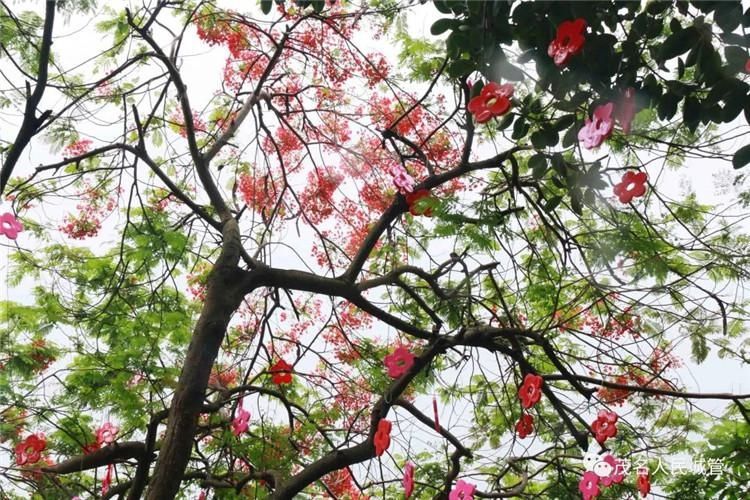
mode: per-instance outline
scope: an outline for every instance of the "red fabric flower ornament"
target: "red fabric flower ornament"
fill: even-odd
[[[494,82],[488,82],[482,89],[479,95],[471,99],[467,108],[474,116],[478,123],[484,123],[488,121],[493,117],[501,116],[509,110],[511,105],[510,97],[512,97],[514,90],[513,85],[508,83],[501,85]]]
[[[618,104],[616,112],[616,118],[625,134],[629,134],[630,132],[633,119],[636,113],[635,88],[629,87],[623,91],[623,95]]]
[[[0,215],[0,234],[4,235],[8,238],[12,240],[16,239],[19,232],[23,231],[23,225],[10,213],[7,212]]]
[[[278,385],[286,384],[290,384],[292,381],[292,366],[288,364],[285,360],[281,359],[269,369],[269,373],[273,374],[272,378],[272,382]]]
[[[431,207],[423,207],[421,203],[417,203],[421,200],[431,198],[430,191],[426,189],[421,189],[408,194],[405,197],[410,213],[414,216],[424,215],[429,217],[432,216],[433,212]]]
[[[597,419],[591,424],[592,430],[594,432],[595,438],[602,445],[607,439],[617,435],[617,430],[616,423],[618,419],[618,415],[614,412],[603,410],[599,411]]]
[[[641,471],[639,470],[636,481],[636,486],[639,491],[641,496],[645,498],[649,494],[651,487],[649,475],[649,471]]]
[[[449,495],[449,500],[473,500],[476,487],[475,485],[466,482],[460,479]]]
[[[603,485],[608,487],[613,484],[620,484],[624,479],[624,465],[622,460],[618,460],[612,454],[608,454],[603,457],[603,462],[609,466],[608,471],[607,469],[608,474],[603,476],[600,475],[600,480]]]
[[[518,434],[519,438],[523,439],[534,432],[533,422],[534,422],[532,415],[523,413],[515,426],[516,433]]]
[[[249,411],[245,410],[243,407],[243,399],[240,399],[236,413],[236,415],[231,424],[231,430],[234,435],[238,437],[242,434],[247,431],[248,427],[249,420],[251,415]]]
[[[411,368],[414,363],[415,356],[404,346],[399,346],[392,353],[384,357],[384,363],[387,368],[388,375],[393,378],[399,378]]]
[[[541,387],[544,379],[541,376],[529,373],[525,377],[522,386],[519,388],[518,393],[523,408],[528,409],[535,405],[541,399]]]
[[[616,184],[613,189],[614,194],[617,196],[621,203],[627,204],[631,202],[634,197],[639,197],[644,195],[646,191],[646,182],[648,178],[647,174],[644,172],[628,171],[624,175],[620,183]]]
[[[103,444],[110,444],[114,442],[116,438],[119,431],[118,427],[109,422],[106,422],[97,430],[96,435],[97,443],[100,447]]]
[[[409,500],[413,492],[414,486],[414,481],[413,477],[414,471],[414,465],[409,462],[404,465],[404,474],[402,482],[404,489],[405,500]]]
[[[390,444],[390,434],[392,426],[391,422],[388,420],[383,418],[378,423],[378,427],[373,439],[376,455],[381,456]]]
[[[594,111],[591,119],[586,118],[584,126],[578,131],[578,138],[587,149],[592,149],[601,145],[605,139],[609,137],[614,127],[614,118],[611,116],[615,105],[611,102],[604,105],[598,105]]]
[[[579,490],[583,496],[583,500],[593,500],[600,493],[600,489],[598,485],[599,481],[599,477],[594,471],[586,471],[583,475],[579,483]]]
[[[20,466],[36,463],[40,460],[42,451],[46,448],[46,439],[42,433],[30,435],[24,440],[16,445],[15,449],[16,459],[16,464]]]
[[[566,65],[570,58],[580,52],[585,42],[584,32],[587,25],[586,21],[579,17],[578,19],[565,21],[558,25],[555,39],[552,40],[548,48],[548,55],[553,58],[555,64],[559,67]]]

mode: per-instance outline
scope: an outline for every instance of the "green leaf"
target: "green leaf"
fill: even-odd
[[[450,18],[442,18],[433,23],[430,29],[431,34],[436,36],[453,29],[456,25],[458,21],[454,19]]]
[[[557,195],[547,200],[543,208],[548,213],[553,211],[561,202],[563,198],[561,195]]]
[[[546,172],[547,168],[547,163],[546,156],[541,153],[537,153],[530,158],[528,162],[528,166],[532,169],[532,176],[536,179],[541,179]]]
[[[687,28],[671,34],[663,43],[657,59],[661,61],[669,60],[686,52],[696,45],[699,38],[699,32],[693,25]]]
[[[515,123],[513,128],[512,139],[516,140],[520,140],[521,138],[525,137],[529,130],[529,125],[523,117],[520,117]]]
[[[457,78],[469,74],[475,70],[476,66],[475,61],[471,60],[464,59],[460,59],[452,62],[448,69],[448,73],[450,77]]]
[[[732,160],[733,168],[738,169],[742,168],[750,162],[750,145],[746,145],[736,151],[734,155]]]
[[[260,0],[260,5],[261,9],[264,14],[269,14],[272,8],[272,6],[273,0]]]

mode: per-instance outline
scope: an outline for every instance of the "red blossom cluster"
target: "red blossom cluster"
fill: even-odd
[[[117,205],[117,201],[120,193],[119,189],[114,192],[106,191],[104,187],[94,188],[90,186],[86,186],[79,194],[79,198],[84,202],[75,205],[79,212],[76,214],[69,214],[65,216],[63,223],[60,229],[63,233],[72,238],[81,240],[98,235],[102,221],[105,217],[113,212]]]
[[[89,139],[81,139],[71,143],[64,148],[62,153],[64,158],[73,158],[84,154],[90,151],[93,141]]]

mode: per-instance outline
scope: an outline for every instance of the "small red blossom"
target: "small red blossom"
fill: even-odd
[[[390,434],[392,427],[392,423],[388,420],[383,418],[378,423],[378,427],[373,439],[376,455],[381,456],[390,445]]]
[[[414,480],[413,476],[414,472],[414,465],[409,462],[404,465],[404,474],[402,482],[404,489],[405,500],[409,500],[413,492],[414,486]]]
[[[97,430],[96,435],[97,442],[100,446],[103,444],[110,444],[114,442],[116,438],[119,431],[118,427],[109,422],[106,422]]]
[[[415,356],[404,346],[399,346],[390,354],[384,357],[384,363],[387,368],[387,372],[389,376],[395,379],[400,377],[410,369],[414,363]]]
[[[533,424],[534,420],[532,415],[526,413],[522,413],[521,417],[517,422],[515,426],[516,433],[518,434],[519,438],[523,439],[534,432]]]
[[[578,138],[587,149],[592,149],[601,145],[605,139],[609,137],[614,127],[614,119],[612,115],[614,107],[613,103],[610,102],[606,104],[597,106],[594,111],[591,119],[586,118],[584,126],[578,131]]]
[[[644,172],[627,171],[624,175],[620,183],[616,184],[613,189],[615,195],[616,195],[622,204],[630,203],[634,197],[639,197],[644,195],[646,191],[646,183],[649,176]]]
[[[475,485],[466,482],[460,479],[449,495],[449,500],[473,500],[476,487]]]
[[[12,240],[15,240],[17,237],[19,232],[23,231],[23,226],[11,213],[7,212],[0,215],[0,234],[3,235]]]
[[[607,439],[617,435],[617,430],[616,423],[618,419],[618,415],[614,412],[605,410],[601,410],[598,414],[597,418],[591,425],[593,431],[596,439],[602,445]]]
[[[548,55],[553,58],[555,64],[559,67],[566,65],[570,58],[580,52],[585,42],[584,32],[587,25],[586,21],[579,17],[578,19],[565,21],[558,25],[555,38],[550,44],[548,48]]]
[[[422,200],[426,200],[431,198],[430,191],[426,189],[421,189],[408,194],[405,197],[410,213],[414,216],[424,215],[429,217],[433,215],[433,211],[431,207],[422,207],[423,203],[418,203]]]
[[[88,153],[93,143],[93,141],[89,139],[81,139],[72,143],[65,147],[63,151],[63,156],[66,158],[73,158]]]
[[[508,83],[501,85],[494,82],[488,82],[482,89],[479,95],[471,99],[467,108],[474,116],[478,123],[484,123],[488,121],[492,118],[504,115],[510,109],[511,105],[510,97],[512,97],[514,90],[513,85]]]
[[[636,481],[636,486],[639,491],[641,496],[645,498],[649,493],[651,489],[650,479],[648,470],[643,471],[639,470]]]
[[[583,496],[583,500],[593,500],[600,493],[600,489],[598,485],[599,481],[598,475],[592,471],[586,471],[583,475],[579,483],[579,490]]]
[[[518,393],[523,408],[528,409],[535,405],[541,399],[541,387],[543,383],[543,379],[541,376],[529,373],[525,377],[522,386],[519,388]]]
[[[281,359],[269,369],[269,373],[273,373],[272,379],[273,383],[279,385],[286,384],[290,384],[292,381],[292,366],[288,364],[285,360]]]
[[[237,410],[236,415],[231,424],[231,429],[233,434],[238,437],[242,434],[247,431],[250,417],[251,413],[243,408],[243,399],[240,399]]]
[[[43,434],[39,433],[29,435],[26,439],[16,445],[15,449],[16,459],[16,464],[20,466],[24,465],[33,464],[39,461],[41,457],[41,453],[46,447],[46,440]]]
[[[620,484],[624,479],[624,465],[622,460],[616,459],[612,454],[608,454],[603,457],[603,462],[609,465],[608,474],[602,477],[600,474],[600,480],[603,485],[608,487],[612,484]]]

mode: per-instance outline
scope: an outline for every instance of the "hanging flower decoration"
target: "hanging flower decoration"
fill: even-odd
[[[97,443],[100,447],[103,444],[109,444],[113,443],[116,439],[119,429],[118,427],[109,422],[105,422],[96,432],[96,437]]]
[[[402,165],[398,165],[391,168],[390,172],[393,177],[394,184],[402,194],[407,194],[413,191],[416,181],[406,170]]]
[[[529,373],[525,377],[522,386],[519,388],[518,393],[523,408],[528,409],[535,405],[541,399],[541,387],[544,379],[541,376]]]
[[[624,134],[629,134],[631,129],[632,122],[636,113],[635,88],[629,87],[624,90],[623,95],[618,104],[616,112],[616,118],[620,125]]]
[[[514,86],[508,83],[501,85],[494,82],[488,82],[482,89],[479,95],[471,99],[467,107],[468,111],[472,113],[478,123],[485,123],[494,117],[502,116],[510,109],[511,105],[510,99],[514,92]]]
[[[395,379],[400,377],[410,369],[414,363],[415,356],[404,346],[399,346],[392,353],[384,357],[384,363],[387,368],[387,372],[389,376]]]
[[[592,471],[586,471],[583,475],[579,483],[579,490],[583,496],[583,500],[593,500],[600,493],[600,489],[598,485],[599,481],[598,475]]]
[[[424,215],[429,217],[433,215],[433,211],[431,207],[424,207],[424,203],[418,203],[422,200],[426,200],[431,198],[430,190],[425,189],[420,189],[405,196],[410,213],[414,216]]]
[[[581,50],[585,42],[584,32],[587,25],[586,21],[579,17],[578,19],[565,21],[558,25],[555,38],[550,44],[548,48],[548,55],[553,58],[555,64],[559,67],[565,66],[571,57],[578,54]]]
[[[405,500],[409,500],[413,492],[414,486],[414,477],[413,479],[414,471],[414,466],[411,462],[407,462],[404,467],[404,474],[402,482],[404,490]]]
[[[46,447],[46,439],[42,433],[28,435],[26,439],[17,444],[15,448],[16,464],[20,466],[33,464],[39,461],[41,457],[41,453]]]
[[[523,412],[515,426],[516,433],[518,434],[519,438],[523,439],[534,432],[533,424],[534,420],[532,415]]]
[[[19,233],[23,231],[23,226],[11,213],[7,212],[0,215],[0,234],[4,235],[8,238],[12,240],[16,239]]]
[[[614,108],[614,104],[611,102],[597,106],[593,113],[592,118],[586,118],[584,126],[578,131],[578,138],[587,149],[592,149],[600,146],[604,140],[610,136],[614,126],[614,119],[612,115]]]
[[[597,418],[591,425],[592,430],[598,443],[603,444],[607,439],[617,435],[617,430],[616,423],[618,419],[618,415],[614,412],[605,410],[600,410]]]
[[[251,415],[249,411],[245,410],[243,407],[243,399],[241,398],[239,402],[235,417],[231,424],[231,429],[233,434],[238,437],[243,433],[247,432],[249,420]]]
[[[601,462],[597,463],[593,471],[599,476],[601,484],[608,487],[614,484],[620,484],[624,479],[624,470],[623,461],[616,459],[612,454],[606,454]],[[602,465],[604,463],[606,467]]]
[[[105,475],[102,481],[102,496],[106,495],[111,485],[113,468],[113,464],[109,463]]]
[[[390,445],[390,434],[392,426],[391,422],[383,417],[378,423],[377,429],[373,439],[376,455],[381,456]]]
[[[644,195],[646,191],[646,184],[648,177],[645,172],[628,171],[624,175],[620,183],[615,185],[613,191],[618,198],[620,202],[626,204],[631,202],[634,197],[640,197]]]
[[[272,382],[277,385],[288,384],[292,383],[292,366],[288,364],[284,359],[280,359],[269,369],[269,373],[273,374],[272,377]]]
[[[449,500],[473,500],[476,487],[475,485],[466,482],[462,480],[458,480],[455,486],[452,490],[449,495]]]
[[[645,498],[649,494],[651,487],[650,479],[648,470],[639,469],[637,475],[636,486],[641,496]]]

